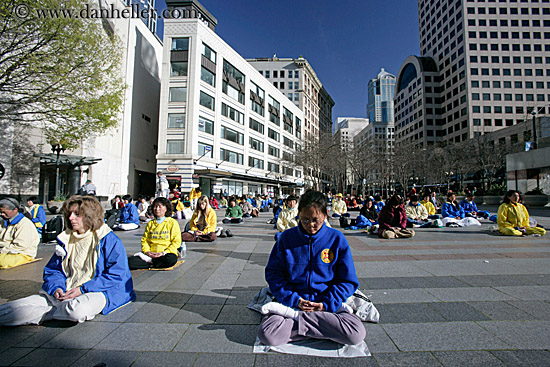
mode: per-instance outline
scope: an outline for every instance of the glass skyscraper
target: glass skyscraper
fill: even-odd
[[[396,77],[393,75],[387,72],[382,68],[376,79],[369,80],[368,87],[367,116],[370,122],[394,122],[394,106],[393,102],[395,89]]]

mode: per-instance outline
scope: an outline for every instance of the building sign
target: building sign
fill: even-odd
[[[178,166],[174,165],[171,165],[167,167],[167,171],[170,172],[177,172],[179,170]]]

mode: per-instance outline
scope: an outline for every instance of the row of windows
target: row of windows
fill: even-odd
[[[271,74],[274,78],[285,78],[285,70],[265,70],[265,73],[263,70],[259,70],[259,73],[267,78],[271,78]],[[288,70],[287,72],[288,78],[299,78],[299,70]]]
[[[501,19],[498,21],[495,19],[489,19],[489,26],[493,27],[497,27],[498,24],[502,27],[506,27],[509,25],[513,27],[520,27],[520,19],[510,19],[510,21],[507,19]],[[534,27],[540,27],[542,22],[538,19],[531,20],[523,19],[521,22],[521,27],[529,27],[530,25]],[[477,19],[477,26],[487,26],[487,19]],[[468,26],[476,26],[476,19],[468,19]],[[546,27],[550,27],[550,21],[545,19],[542,24]]]
[[[470,74],[474,76],[483,75],[496,75],[511,76],[512,74],[512,70],[507,68],[502,69],[496,68],[488,69],[490,68],[480,68],[482,69],[475,68],[471,68],[470,70]],[[518,74],[514,74],[514,76],[521,76],[520,72],[516,73]],[[532,76],[532,74],[528,75],[524,73],[525,76]],[[548,64],[550,64],[550,58],[548,58]],[[539,74],[537,74],[537,76],[542,76]],[[548,70],[547,72],[547,77],[548,75]],[[519,69],[514,69],[517,70],[521,70]]]
[[[288,82],[288,89],[292,90],[293,89],[298,90],[299,88],[299,82]],[[273,84],[276,88],[285,89],[285,82],[281,81],[281,82],[274,81]]]
[[[550,32],[499,32],[493,31],[489,32],[483,31],[475,32],[477,31],[469,31],[468,34],[469,38],[472,39],[476,38],[485,39],[489,38],[494,39],[499,38],[499,34],[501,39],[520,39],[520,34],[522,39],[542,39],[544,34],[544,39],[550,39]]]
[[[491,51],[499,51],[499,45],[501,51],[510,51],[510,44],[507,43],[503,44],[490,44]],[[532,48],[533,51],[538,51],[538,52],[542,51],[542,44],[534,44]],[[479,44],[479,51],[488,51],[488,44],[483,44]],[[473,43],[469,45],[469,49],[473,51],[478,50],[478,44]],[[512,44],[512,51],[520,51],[520,44]],[[531,51],[531,44],[523,44],[523,51]],[[545,51],[550,51],[550,45],[545,45]]]
[[[525,8],[517,8],[513,7],[509,8],[503,7],[499,7],[498,12],[500,14],[508,14],[515,15],[520,14],[525,15],[529,15],[529,14],[533,15],[546,14],[550,14],[550,8],[543,8],[541,9],[537,7]],[[493,7],[486,8],[484,7],[467,7],[467,14],[497,14],[497,12],[497,8]]]

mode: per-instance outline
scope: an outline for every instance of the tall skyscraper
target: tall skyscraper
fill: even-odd
[[[393,104],[396,77],[393,75],[387,72],[382,68],[376,79],[371,79],[368,83],[367,117],[370,121],[385,122],[394,122],[394,102]]]
[[[418,0],[418,13],[421,57],[411,56],[404,61],[398,74],[396,86],[395,111],[396,141],[408,140],[418,142],[419,146],[431,145],[435,142],[459,142],[524,121],[533,109],[540,114],[549,113],[550,85],[547,81],[550,74],[550,1],[518,0],[452,0],[446,1]]]

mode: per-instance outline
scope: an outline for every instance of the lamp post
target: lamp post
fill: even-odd
[[[453,172],[451,171],[449,172],[445,172],[445,174],[447,181],[447,192],[451,191],[450,190],[450,179],[453,174]]]
[[[55,198],[57,198],[60,196],[59,193],[59,161],[60,153],[65,151],[66,149],[60,144],[51,144],[51,149],[53,153],[56,153],[56,170],[55,191]]]

